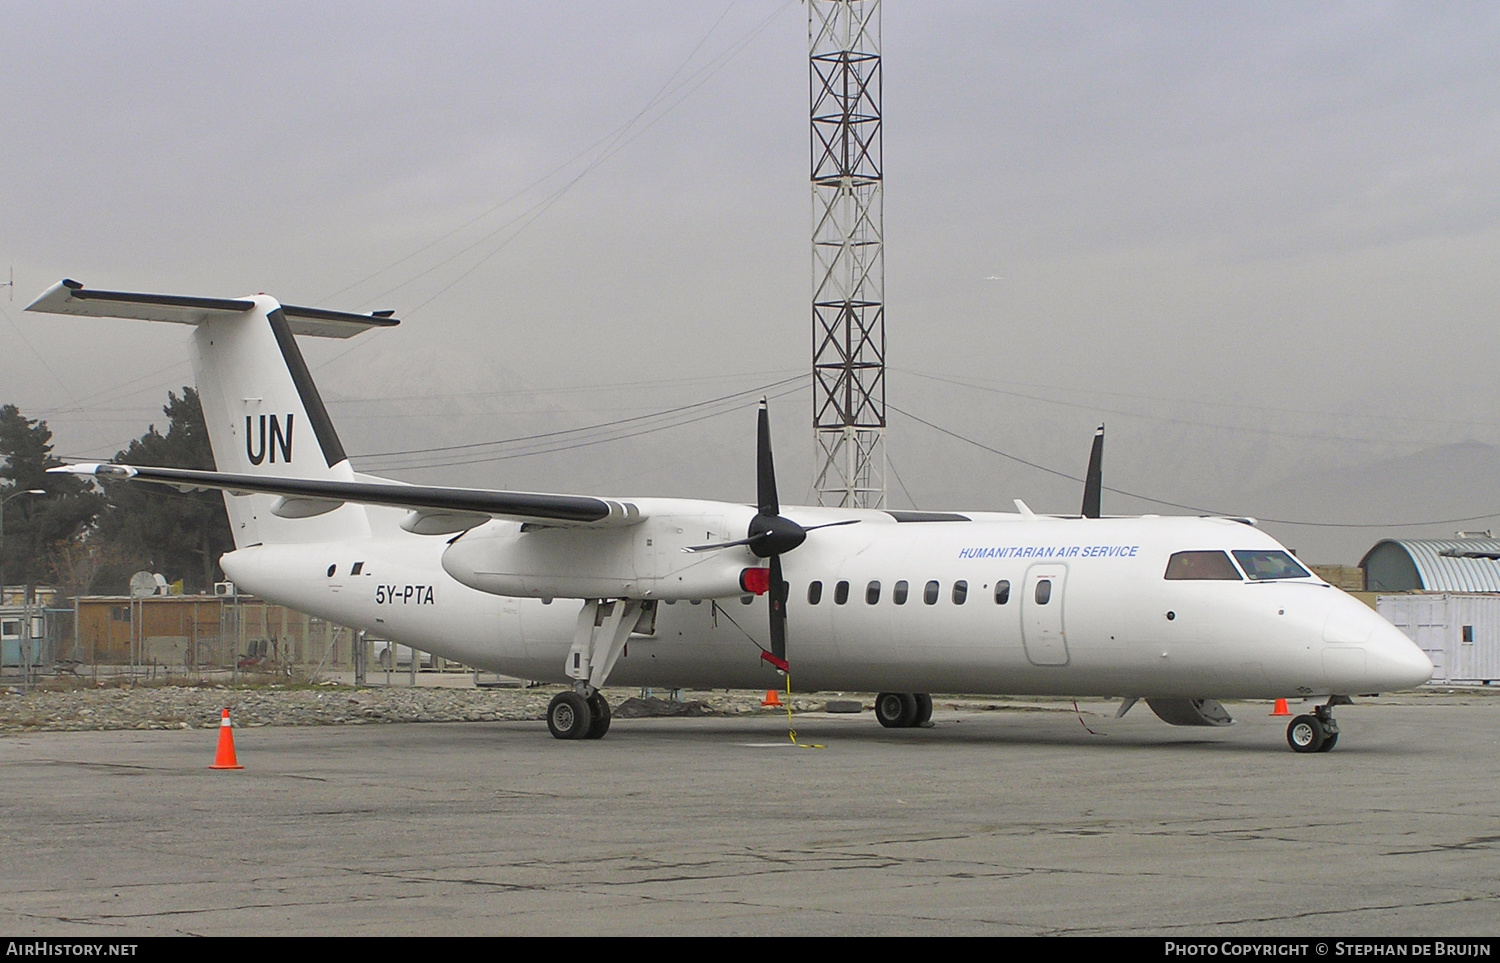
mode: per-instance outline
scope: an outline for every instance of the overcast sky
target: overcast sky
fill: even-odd
[[[615,3],[0,3],[0,271],[15,266],[15,302],[0,299],[0,398],[50,422],[64,455],[108,457],[156,420],[167,390],[191,381],[181,327],[24,315],[22,307],[61,276],[102,288],[226,296],[265,291],[292,303],[398,311],[400,330],[306,349],[350,451],[372,453],[557,430],[684,405],[805,373],[811,360],[806,7],[781,1]],[[1286,519],[1372,525],[1500,512],[1500,488],[1471,483],[1440,499],[1417,486],[1364,499],[1388,461],[1463,442],[1500,445],[1496,308],[1500,258],[1500,7],[1492,3],[1028,3],[886,0],[883,25],[888,329],[891,404],[969,439],[1078,475],[1094,425],[1109,423],[1107,484],[1168,501]],[[544,456],[421,468],[418,459],[367,459],[403,478],[561,490],[752,498],[753,400],[743,410],[663,432]],[[1076,511],[1078,488],[891,413],[893,506],[1006,508],[1019,496],[1039,510]],[[774,402],[784,501],[804,498],[813,463],[806,387]],[[1284,539],[1349,562],[1387,530],[1267,526]],[[1145,501],[1106,494],[1106,512],[1153,511]],[[1500,526],[1498,518],[1404,533]],[[1500,463],[1478,458],[1480,482],[1500,474]]]

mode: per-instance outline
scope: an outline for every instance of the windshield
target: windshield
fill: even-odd
[[[1257,581],[1290,578],[1312,578],[1311,574],[1296,561],[1290,554],[1284,551],[1236,550],[1233,555],[1245,572],[1249,579]]]
[[[1241,581],[1241,576],[1224,551],[1186,551],[1175,553],[1170,557],[1164,576],[1166,580],[1228,580]]]

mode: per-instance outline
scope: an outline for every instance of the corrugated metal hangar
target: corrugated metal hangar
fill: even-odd
[[[1489,536],[1447,539],[1384,539],[1371,548],[1359,563],[1366,574],[1366,590],[1372,592],[1500,592],[1500,540]]]
[[[1381,539],[1360,561],[1368,592],[1377,593],[1376,610],[1425,650],[1434,665],[1433,683],[1477,682],[1487,684],[1500,679],[1500,539],[1485,535],[1444,539]]]

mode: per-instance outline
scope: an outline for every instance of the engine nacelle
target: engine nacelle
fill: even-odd
[[[654,515],[647,504],[641,504],[646,516],[640,523],[626,527],[544,527],[496,521],[465,533],[452,542],[441,557],[444,570],[463,585],[494,595],[541,598],[624,598],[682,600],[729,597],[746,594],[741,581],[742,570],[763,564],[745,547],[689,554],[683,548],[742,538],[755,509],[706,502],[704,513],[682,513],[683,500],[674,500],[675,514]]]

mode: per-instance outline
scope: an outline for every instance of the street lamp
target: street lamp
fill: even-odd
[[[0,500],[0,605],[4,605],[4,589],[6,584],[4,576],[4,562],[3,549],[4,527],[3,521],[4,517],[3,508],[10,500],[25,495],[37,495],[46,494],[45,490],[39,489],[31,489],[14,492]]]

